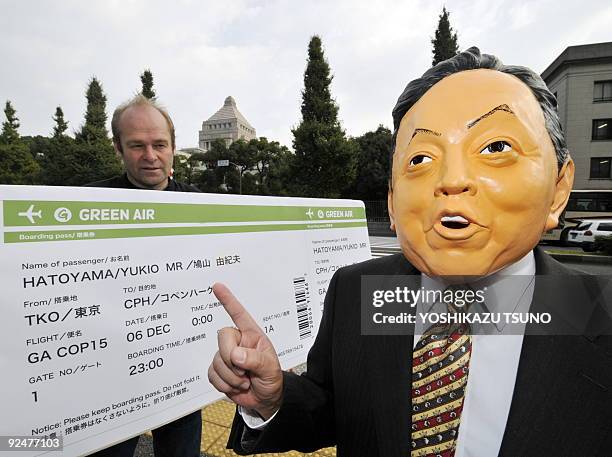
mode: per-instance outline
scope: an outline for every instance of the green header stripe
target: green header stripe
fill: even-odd
[[[83,225],[118,224],[185,223],[292,221],[349,220],[366,219],[364,207],[279,206],[210,204],[111,202],[40,201],[18,200],[5,200],[3,205],[4,223],[6,227],[59,226]]]
[[[175,227],[147,228],[106,229],[78,230],[32,231],[4,232],[4,243],[42,242],[53,241],[73,241],[84,240],[166,236],[195,235],[241,233],[303,230],[366,227],[368,223],[363,222],[346,222],[302,224],[241,225],[221,226]],[[85,232],[89,236],[84,236]]]

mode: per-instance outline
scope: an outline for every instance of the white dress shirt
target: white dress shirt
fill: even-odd
[[[481,324],[480,328],[472,325],[473,332],[487,334],[473,334],[472,339],[472,351],[467,385],[460,425],[455,457],[486,457],[498,455],[503,437],[512,399],[524,335],[516,333],[522,328],[501,324]],[[513,264],[472,284],[472,288],[479,289],[486,288],[485,294],[484,309],[471,309],[471,311],[506,312],[528,313],[533,296],[535,275],[535,259],[531,250],[525,257]],[[247,426],[252,429],[261,430],[272,420],[276,414],[266,421],[253,412],[240,407],[239,411]],[[422,274],[421,281],[425,290],[443,290],[447,284]],[[418,320],[415,330],[414,346],[416,345],[424,329],[419,327]],[[417,303],[417,312],[431,312],[434,305],[430,305],[428,310],[423,303]]]
[[[486,457],[498,455],[503,437],[510,408],[522,346],[524,326],[500,324],[472,324],[472,348],[466,392],[460,424],[455,457]],[[486,309],[474,309],[480,305],[476,304],[469,311],[499,313],[507,312],[528,313],[532,301],[535,281],[535,262],[533,253],[531,250],[525,257],[513,264],[491,275],[481,279],[471,285],[475,290],[486,287],[484,304]],[[427,290],[442,290],[447,286],[440,281],[422,274],[422,286]],[[423,330],[419,328],[417,319],[414,343],[416,345]],[[417,303],[417,312],[431,312],[431,309],[423,309],[423,303]]]

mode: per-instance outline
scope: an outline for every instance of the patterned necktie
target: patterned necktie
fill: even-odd
[[[429,456],[436,457],[454,457],[467,382],[472,343],[469,326],[465,323],[455,325],[434,325],[424,332],[413,351],[412,380],[412,404],[411,457]],[[449,306],[449,312],[458,312],[454,307]]]

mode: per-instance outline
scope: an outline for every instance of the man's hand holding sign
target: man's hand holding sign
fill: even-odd
[[[213,287],[213,292],[223,305],[236,327],[226,327],[218,330],[218,349],[208,371],[209,380],[216,389],[226,394],[233,402],[247,409],[255,411],[267,421],[279,408],[281,403],[283,380],[280,364],[275,350],[270,340],[239,301],[225,285],[217,282]]]

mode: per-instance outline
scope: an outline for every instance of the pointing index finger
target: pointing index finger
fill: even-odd
[[[227,286],[221,283],[215,283],[213,286],[213,292],[217,298],[221,303],[238,329],[242,331],[250,330],[262,333],[261,329],[257,323],[240,302],[233,294]]]

